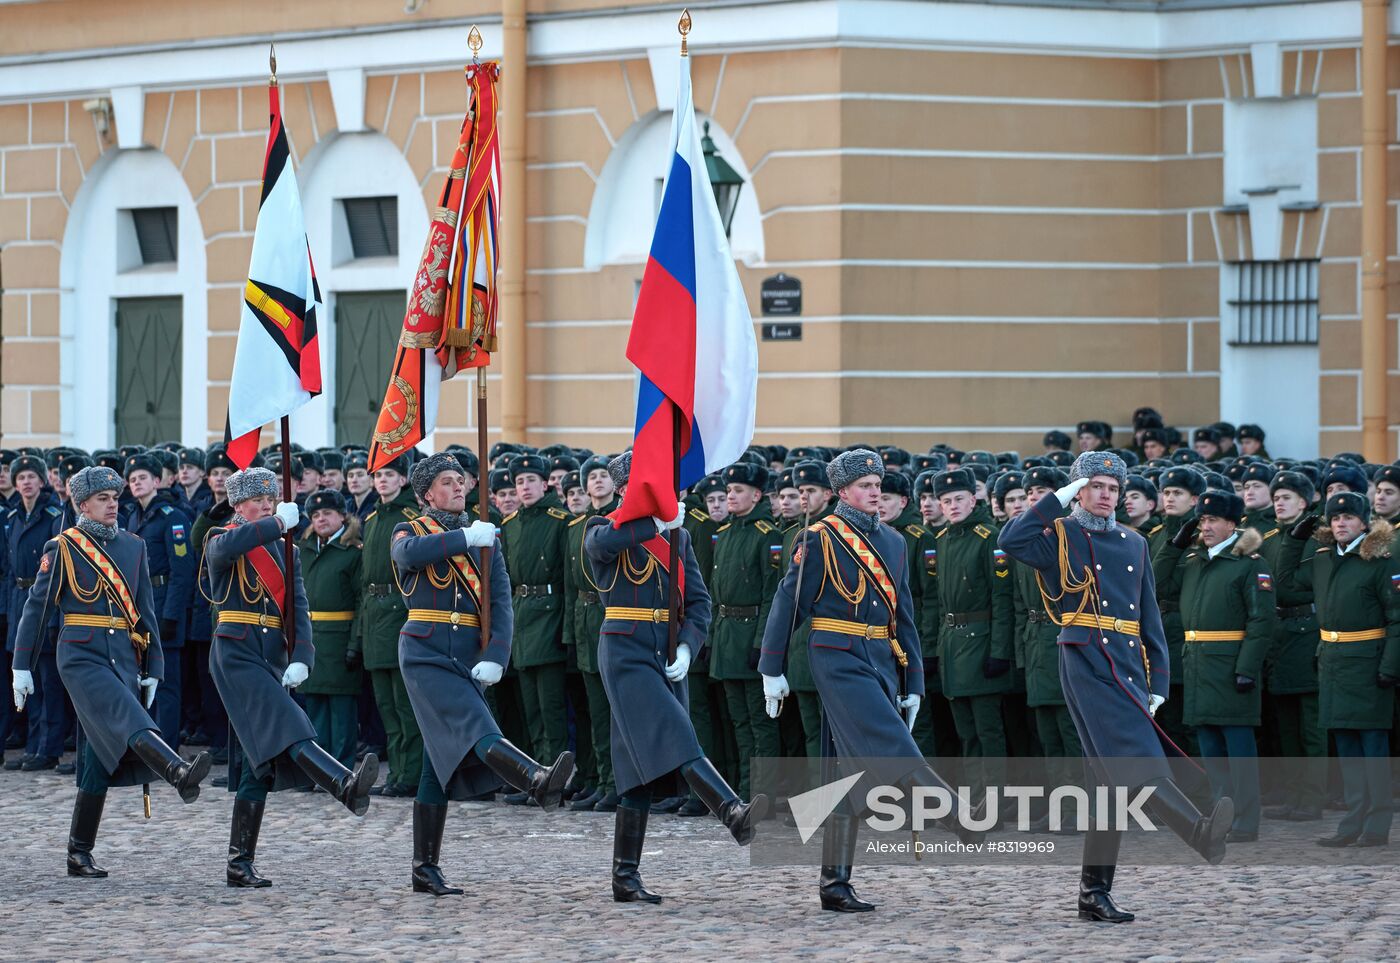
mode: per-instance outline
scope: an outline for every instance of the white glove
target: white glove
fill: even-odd
[[[785,676],[781,675],[777,677],[762,675],[765,704],[765,709],[769,717],[774,719],[778,718],[782,700],[790,694],[790,689]]]
[[[498,663],[490,661],[479,661],[472,669],[470,673],[473,679],[488,687],[502,681],[504,667]]]
[[[144,691],[144,707],[149,710],[153,706],[157,689],[158,688],[159,680],[153,677],[144,677],[139,680],[139,685]]]
[[[464,534],[466,547],[481,548],[493,545],[496,537],[496,526],[489,522],[477,520],[462,530]]]
[[[1150,694],[1148,708],[1150,716],[1155,717],[1155,713],[1166,700],[1165,696]]]
[[[1059,489],[1054,494],[1062,507],[1068,507],[1080,490],[1089,484],[1089,478],[1080,478]]]
[[[309,669],[303,662],[293,662],[288,665],[280,683],[287,688],[295,688],[305,682],[309,675]]]
[[[677,646],[675,661],[665,665],[664,673],[669,682],[676,683],[682,681],[686,676],[692,660],[690,648],[687,644],[682,643]]]
[[[907,725],[912,733],[915,724],[915,720],[918,714],[922,701],[922,697],[916,694],[911,694],[898,701],[899,706],[904,712]]]
[[[682,526],[685,515],[685,508],[683,502],[678,502],[677,509],[677,513],[671,521],[663,523],[663,530],[674,530]]]
[[[293,502],[279,502],[274,514],[282,523],[284,531],[291,531],[299,524],[301,515],[299,507]]]
[[[27,670],[14,669],[12,685],[14,703],[16,711],[22,710],[29,695],[35,692],[32,673]]]

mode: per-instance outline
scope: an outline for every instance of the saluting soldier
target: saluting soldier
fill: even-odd
[[[567,534],[570,517],[557,494],[547,486],[548,464],[540,455],[529,454],[512,457],[509,467],[521,507],[501,520],[501,544],[512,587],[515,628],[511,655],[518,674],[524,717],[529,729],[532,751],[541,758],[555,757],[566,748],[566,654],[563,644],[564,616],[564,574],[567,563]],[[525,803],[519,793],[508,802]]]
[[[79,511],[78,522],[45,545],[36,581],[23,606],[17,629],[12,682],[17,710],[34,690],[32,668],[52,615],[61,612],[62,626],[58,639],[57,669],[75,708],[85,738],[67,850],[67,871],[70,876],[100,878],[109,875],[93,861],[92,853],[108,787],[150,783],[153,774],[174,786],[184,802],[194,802],[211,763],[206,751],[187,762],[159,737],[149,712],[164,674],[159,627],[142,539],[116,528],[121,477],[109,468],[89,466],[69,479],[69,492]]]
[[[1046,587],[1042,602],[1061,627],[1059,638],[1061,684],[1090,767],[1086,774],[1107,786],[1154,787],[1147,804],[1153,814],[1212,864],[1224,858],[1226,835],[1233,819],[1233,802],[1227,797],[1217,802],[1210,816],[1203,816],[1172,778],[1166,755],[1182,752],[1153,722],[1152,716],[1170,692],[1169,664],[1146,539],[1115,522],[1114,514],[1127,473],[1123,459],[1110,452],[1084,452],[1073,462],[1069,483],[1007,525],[998,541],[1011,556],[1037,568]],[[1086,837],[1078,900],[1080,919],[1110,922],[1129,922],[1135,915],[1119,909],[1110,896],[1122,832],[1091,828]]]
[[[765,713],[762,683],[757,670],[763,628],[779,578],[778,566],[781,560],[781,538],[763,495],[770,473],[765,466],[742,460],[724,470],[730,519],[719,528],[709,588],[717,616],[712,631],[711,677],[723,683],[727,709],[735,732],[739,758],[739,793],[749,795],[751,759],[755,756],[777,758],[781,751],[777,722]],[[776,540],[778,553],[771,551]]]
[[[413,890],[439,896],[463,893],[446,882],[438,864],[449,799],[470,799],[508,783],[546,810],[560,806],[562,790],[573,772],[573,754],[564,750],[548,768],[503,738],[484,698],[485,688],[500,682],[511,655],[514,615],[510,606],[511,584],[499,550],[490,559],[491,638],[483,646],[480,615],[483,592],[481,550],[495,543],[495,526],[466,515],[466,479],[456,458],[442,452],[419,462],[412,471],[413,492],[428,506],[422,516],[395,526],[391,554],[409,615],[400,635],[399,660],[426,749],[414,806]]]
[[[235,513],[227,525],[211,530],[204,552],[208,596],[217,610],[211,670],[238,742],[231,753],[229,791],[235,791],[226,879],[230,887],[263,888],[272,884],[254,869],[257,842],[268,792],[312,784],[328,792],[354,814],[362,817],[369,806],[369,791],[378,775],[378,757],[369,752],[352,772],[315,742],[316,730],[289,691],[307,680],[314,660],[311,626],[299,561],[295,553],[289,568],[280,541],[300,520],[295,502],[276,502],[279,480],[266,468],[248,468],[229,477],[226,488]],[[296,645],[288,647],[283,625],[294,619]]]
[[[1387,846],[1393,817],[1391,788],[1389,731],[1393,720],[1396,684],[1400,681],[1400,560],[1391,554],[1392,527],[1382,520],[1372,520],[1371,507],[1362,493],[1339,492],[1327,498],[1322,526],[1316,516],[1306,516],[1292,528],[1279,553],[1279,583],[1313,590],[1319,625],[1319,724],[1332,735],[1340,762],[1347,811],[1334,834],[1316,841],[1329,848]]]
[[[590,502],[583,513],[568,523],[568,565],[565,572],[565,608],[564,643],[573,647],[585,690],[587,722],[590,730],[594,769],[591,780],[570,804],[570,811],[592,811],[607,799],[605,811],[614,811],[618,799],[612,766],[610,738],[611,713],[598,662],[599,635],[604,615],[601,597],[592,581],[583,546],[586,522],[589,518],[614,512],[618,504],[606,456],[593,456],[584,461],[580,469]]]
[[[939,642],[939,667],[943,692],[949,700],[963,756],[971,760],[1004,759],[1008,753],[1002,715],[1002,695],[1010,690],[1010,672],[1014,657],[1014,601],[1009,559],[998,545],[989,507],[975,499],[976,479],[968,468],[940,473],[933,482],[948,525],[937,534],[939,606],[944,615]],[[1000,775],[978,762],[969,763],[970,786],[980,793]]]
[[[885,468],[879,455],[869,449],[856,449],[837,456],[827,467],[828,480],[841,499],[833,512],[805,529],[798,541],[794,559],[777,590],[763,635],[760,668],[767,712],[775,717],[790,690],[785,674],[794,626],[810,619],[809,662],[822,701],[822,757],[839,767],[838,760],[890,758],[888,771],[880,774],[912,792],[915,787],[937,787],[958,799],[924,760],[911,734],[924,694],[920,642],[914,616],[904,536],[879,520],[878,508]],[[847,801],[826,819],[818,894],[823,909],[840,912],[868,912],[875,906],[859,898],[851,884],[857,829],[855,812]],[[979,842],[982,835],[965,829],[956,810],[941,823],[968,842]]]
[[[660,902],[662,898],[646,890],[638,870],[652,798],[682,795],[688,785],[742,846],[751,842],[755,825],[766,813],[769,799],[761,794],[748,803],[736,794],[701,750],[689,717],[686,677],[694,656],[705,644],[710,612],[709,597],[683,524],[685,507],[678,502],[670,519],[643,517],[618,524],[610,517],[594,515],[585,524],[584,549],[605,608],[599,647],[599,664],[612,709],[612,747],[615,778],[621,798],[616,814],[612,880],[613,898],[620,902]],[[681,601],[675,658],[669,653],[669,591],[673,577]],[[608,469],[619,492],[624,494],[630,476],[631,452],[609,460]],[[675,538],[679,568],[670,570],[671,540]]]
[[[418,503],[407,483],[409,467],[407,458],[403,454],[374,471],[373,482],[380,501],[365,522],[361,563],[363,602],[359,614],[363,669],[368,672],[385,733],[388,771],[384,785],[374,792],[389,797],[413,796],[422,767],[423,742],[399,665],[399,635],[407,616],[403,598],[394,580],[390,550],[394,528],[419,516]]]
[[[1257,530],[1244,526],[1244,500],[1232,492],[1207,491],[1198,504],[1196,517],[1184,524],[1159,555],[1158,584],[1172,583],[1179,594],[1185,638],[1183,722],[1195,728],[1214,799],[1229,795],[1235,803],[1235,820],[1226,842],[1256,842],[1259,822],[1259,777],[1254,728],[1261,722],[1261,695],[1258,684],[1277,623],[1273,577],[1258,550],[1264,540]]]
[[[308,714],[317,733],[317,739],[344,767],[353,767],[358,743],[358,697],[362,687],[362,652],[357,620],[360,603],[362,546],[359,519],[350,512],[340,491],[325,489],[308,494],[304,508],[311,523],[299,546],[303,577],[310,613],[316,662],[302,688]]]

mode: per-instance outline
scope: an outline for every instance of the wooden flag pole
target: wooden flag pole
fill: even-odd
[[[296,577],[296,571],[294,567],[294,531],[289,527],[285,534],[285,579],[286,593],[282,606],[282,614],[284,638],[289,657],[293,651],[296,643],[296,627],[294,589]],[[281,430],[282,476],[284,501],[295,502],[295,493],[292,486],[290,434],[290,417],[285,415],[281,419]]]

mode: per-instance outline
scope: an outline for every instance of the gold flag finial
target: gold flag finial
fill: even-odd
[[[469,33],[468,40],[468,45],[472,52],[473,62],[477,61],[481,49],[483,45],[483,38],[477,26],[473,25]]]
[[[688,51],[687,36],[692,27],[692,20],[688,8],[684,8],[678,23],[678,29],[682,38],[681,45],[681,56],[684,57],[688,56]]]
[[[275,44],[270,43],[269,54],[269,62],[270,74],[269,85],[276,87],[278,82],[276,74],[277,70],[275,51]]]

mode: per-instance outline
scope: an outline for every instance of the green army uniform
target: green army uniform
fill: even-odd
[[[1287,762],[1287,772],[1281,774],[1280,783],[1287,797],[1280,808],[1264,812],[1266,816],[1304,822],[1321,817],[1325,791],[1325,763],[1309,764],[1303,760],[1324,760],[1327,754],[1327,732],[1318,725],[1318,688],[1315,655],[1318,644],[1318,626],[1311,591],[1301,589],[1293,579],[1287,585],[1276,582],[1274,589],[1278,617],[1271,646],[1264,665],[1266,708],[1270,708],[1278,755]],[[1276,521],[1274,526],[1262,532],[1263,542],[1259,549],[1271,571],[1279,571],[1281,551],[1288,537],[1283,525]]]
[[[774,524],[766,502],[762,501],[743,517],[733,517],[718,529],[710,587],[714,615],[710,676],[724,684],[725,700],[736,736],[739,758],[739,793],[744,799],[750,796],[750,761],[754,756],[777,757],[781,754],[778,725],[765,711],[761,677],[756,669],[763,629],[780,578],[781,536]]]
[[[1158,580],[1156,587],[1159,608],[1169,655],[1170,694],[1166,702],[1158,710],[1154,718],[1158,725],[1175,744],[1193,758],[1199,754],[1194,731],[1183,722],[1183,699],[1182,694],[1184,629],[1181,620],[1179,590]],[[1164,516],[1161,527],[1147,534],[1154,572],[1160,567],[1159,555],[1186,522],[1196,517],[1194,511],[1184,516]]]
[[[734,730],[729,721],[724,692],[723,683],[712,678],[710,672],[714,625],[711,621],[710,635],[687,676],[690,717],[702,750],[732,785],[739,783],[738,755]],[[688,493],[686,515],[683,527],[689,532],[698,567],[708,587],[712,580],[714,548],[721,523],[714,521],[706,510],[698,486]]]
[[[1082,747],[1071,715],[1066,705],[1059,673],[1058,626],[1046,610],[1034,567],[1014,561],[1012,577],[1017,615],[1019,654],[1024,671],[1027,706],[1033,711],[1040,745],[1046,758],[1078,760],[1082,755]],[[1073,771],[1077,762],[1069,768],[1061,767],[1061,775],[1076,784],[1081,774]]]
[[[808,740],[811,738],[799,707],[794,710],[784,708],[777,720],[781,755],[785,757],[804,757],[807,753]],[[777,564],[780,573],[785,573],[790,562],[793,541],[803,527],[803,520],[800,516],[794,519],[779,518],[777,534],[779,538],[776,544],[778,552]]]
[[[821,703],[811,671],[808,644],[810,633],[810,619],[804,619],[801,624],[794,627],[787,650],[786,678],[797,707],[803,730],[805,754],[808,758],[820,758]],[[781,571],[785,572],[791,567],[796,540],[805,527],[800,521],[783,533]],[[819,517],[811,517],[807,524],[813,524],[829,513],[824,513]],[[806,577],[805,567],[802,575]]]
[[[1246,511],[1240,527],[1256,530],[1262,535],[1266,532],[1277,529],[1278,525],[1274,510],[1270,505],[1260,508]]]
[[[355,618],[362,597],[361,586],[362,544],[358,536],[344,532],[326,543],[310,532],[300,543],[301,569],[311,621],[316,658],[308,679],[298,689],[306,698],[306,712],[317,732],[317,742],[348,768],[353,769],[358,739],[358,696],[362,689],[361,640]]]
[[[949,701],[963,757],[971,760],[1004,758],[1008,752],[1001,708],[1003,694],[1011,689],[1010,669],[1014,658],[1014,600],[1009,557],[997,547],[996,530],[989,508],[980,503],[965,520],[946,526],[936,537],[938,556],[938,590],[943,619],[939,640],[939,671],[943,692]],[[1000,779],[980,763],[971,765],[969,784],[977,791]],[[992,660],[999,660],[1002,672],[989,676]]]
[[[905,537],[909,567],[909,586],[914,605],[915,623],[919,630],[921,646],[926,652],[936,652],[936,640],[938,636],[938,621],[929,615],[929,610],[938,611],[936,596],[937,591],[935,533],[925,525],[912,497],[904,511],[889,524]],[[912,734],[926,756],[935,756],[935,714],[931,699],[927,699],[916,718],[915,727]],[[926,686],[936,686],[936,678],[926,675]]]
[[[512,587],[515,620],[511,659],[518,672],[522,703],[534,756],[553,759],[566,748],[567,736],[565,699],[566,653],[562,643],[565,611],[565,572],[568,556],[568,523],[572,518],[551,489],[537,502],[504,518],[501,527],[501,542]]]
[[[947,527],[946,522],[927,529],[932,539],[931,547],[923,548],[920,577],[924,593],[919,631],[924,655],[926,696],[916,720],[912,735],[923,754],[928,758],[951,759],[960,756],[961,748],[949,701],[943,695],[939,669],[938,644],[944,619],[938,587],[938,534]]]
[[[1227,795],[1235,801],[1235,832],[1255,835],[1259,822],[1259,775],[1254,731],[1261,721],[1262,694],[1258,683],[1277,626],[1276,601],[1272,575],[1263,557],[1256,552],[1263,538],[1253,529],[1240,528],[1232,542],[1213,557],[1203,545],[1183,549],[1168,541],[1153,564],[1158,587],[1169,584],[1179,595],[1184,636],[1183,669],[1183,723],[1196,728],[1202,759],[1216,799]],[[1229,518],[1231,501],[1242,510],[1241,499],[1232,493],[1209,492],[1201,498],[1199,513]],[[1239,676],[1254,681],[1245,691],[1240,691]]]
[[[399,667],[398,646],[400,632],[407,618],[407,610],[395,580],[390,554],[390,545],[394,526],[419,516],[416,499],[410,487],[405,486],[392,501],[380,504],[366,521],[361,566],[362,604],[359,617],[364,669],[369,672],[374,696],[386,734],[388,772],[385,787],[402,787],[406,794],[415,788],[421,774],[423,743]]]
[[[615,791],[611,759],[611,715],[598,664],[598,649],[604,610],[584,558],[583,537],[587,519],[599,514],[607,515],[619,506],[616,498],[600,510],[590,507],[569,522],[567,531],[568,565],[565,571],[565,615],[563,638],[565,646],[573,648],[585,688],[587,733],[583,731],[575,705],[577,742],[582,747],[586,737],[591,750],[592,771],[584,771],[581,762],[577,763],[585,785],[607,794]]]
[[[1378,519],[1355,547],[1340,555],[1331,531],[1323,523],[1312,540],[1285,538],[1279,551],[1279,581],[1285,588],[1313,591],[1319,626],[1318,667],[1320,727],[1332,734],[1341,766],[1348,811],[1337,830],[1337,837],[1388,838],[1392,817],[1389,732],[1393,721],[1395,693],[1393,680],[1400,678],[1400,560],[1391,554],[1392,529]],[[1339,495],[1333,498],[1365,498]]]

